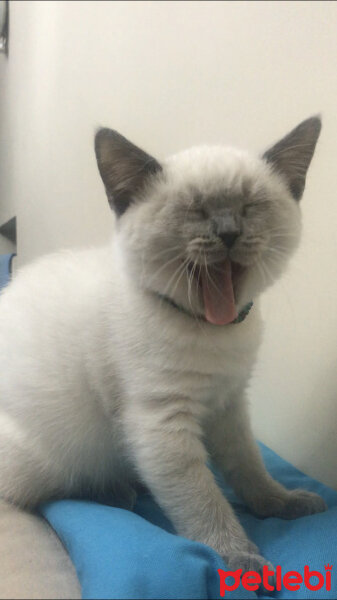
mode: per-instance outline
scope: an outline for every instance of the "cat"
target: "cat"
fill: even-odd
[[[160,162],[111,129],[98,129],[95,140],[96,159],[111,207],[116,216],[116,231],[107,247],[61,252],[41,258],[21,270],[0,297],[0,497],[29,510],[46,500],[65,497],[108,498],[131,508],[138,486],[149,489],[180,535],[209,545],[223,557],[229,568],[260,571],[267,562],[247,536],[205,462],[211,458],[238,495],[257,516],[291,519],[327,509],[321,497],[303,490],[287,490],[268,475],[250,429],[246,406],[246,391],[261,337],[262,323],[258,306],[260,294],[282,274],[300,239],[301,224],[299,202],[305,186],[306,176],[321,128],[320,116],[305,120],[260,157],[228,147],[195,147]]]

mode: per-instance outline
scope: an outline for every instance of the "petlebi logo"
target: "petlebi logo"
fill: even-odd
[[[319,590],[324,587],[327,591],[331,591],[331,579],[332,565],[326,564],[324,574],[315,570],[310,570],[309,566],[305,564],[303,575],[297,571],[288,571],[283,573],[281,566],[277,566],[275,571],[270,570],[267,565],[264,566],[262,576],[255,571],[247,571],[244,574],[242,568],[235,571],[226,571],[218,569],[220,580],[220,596],[225,597],[226,591],[232,591],[237,589],[241,583],[246,590],[252,591],[256,591],[262,583],[266,591],[281,591],[282,587],[290,591],[296,591],[300,589],[303,584],[308,590],[315,591]],[[275,585],[271,584],[270,578],[275,576]],[[234,578],[234,582],[228,580]]]

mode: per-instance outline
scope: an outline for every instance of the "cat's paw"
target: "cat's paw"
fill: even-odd
[[[269,571],[273,572],[273,574],[268,573],[268,584],[272,586],[276,586],[276,572],[274,566],[260,555],[256,553],[244,552],[238,552],[231,555],[224,559],[230,571],[235,571],[241,568],[243,574],[249,571],[255,571],[261,578],[261,583],[259,587],[259,592],[266,592],[266,589],[263,584],[263,567],[267,566]]]
[[[288,493],[281,511],[279,517],[286,519],[295,519],[304,516],[306,516],[325,511],[327,510],[327,506],[324,500],[317,494],[301,489],[297,489],[288,492]]]
[[[293,490],[290,490],[281,495],[265,496],[259,503],[254,505],[254,512],[262,517],[275,517],[289,520],[318,513],[327,510],[327,506],[324,500],[317,494],[301,489],[297,489]]]

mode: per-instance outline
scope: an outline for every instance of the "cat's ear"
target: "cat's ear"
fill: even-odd
[[[301,123],[287,135],[264,153],[263,157],[267,162],[271,164],[276,171],[283,175],[287,182],[291,193],[296,200],[300,200],[304,190],[307,171],[309,167],[321,129],[321,120],[319,116],[315,116],[306,120]]]
[[[136,196],[142,189],[150,176],[162,170],[161,165],[152,157],[139,148],[134,145],[121,135],[113,130],[104,128],[98,130],[95,137],[95,150],[98,167],[104,184],[110,205],[114,210],[118,216],[122,215]]]

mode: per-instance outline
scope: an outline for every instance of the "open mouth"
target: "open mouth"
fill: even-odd
[[[200,286],[203,299],[206,320],[212,324],[221,325],[229,324],[237,318],[238,314],[236,307],[236,296],[239,282],[245,270],[245,267],[226,258],[224,261],[211,264],[204,266],[199,266],[194,269],[190,268],[189,270],[194,273],[194,277]]]

